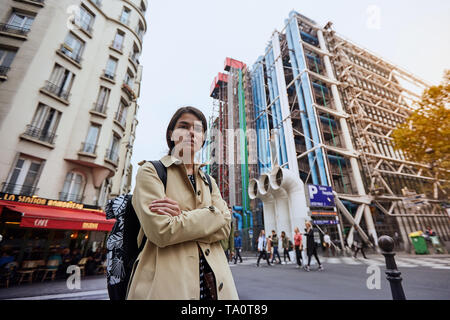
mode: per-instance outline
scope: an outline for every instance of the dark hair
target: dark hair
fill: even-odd
[[[207,130],[207,121],[203,113],[198,109],[194,107],[190,106],[185,106],[187,107],[182,107],[177,110],[172,117],[167,128],[166,133],[166,141],[169,148],[169,154],[170,154],[175,145],[174,141],[171,140],[171,136],[174,130],[176,124],[179,119],[182,115],[186,113],[190,113],[197,117],[202,123],[203,130],[204,134]],[[205,141],[205,139],[204,138],[203,145]]]

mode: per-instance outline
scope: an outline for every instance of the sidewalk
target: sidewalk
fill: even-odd
[[[12,285],[8,288],[4,287],[0,288],[0,300],[17,298],[59,294],[72,293],[95,290],[107,289],[106,285],[106,275],[94,275],[92,276],[86,276],[81,278],[80,285],[81,289],[69,289],[67,285],[67,280],[62,279],[53,281],[26,283],[19,285]]]

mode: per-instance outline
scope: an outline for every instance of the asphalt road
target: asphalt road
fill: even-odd
[[[239,295],[240,300],[388,300],[392,298],[389,284],[386,279],[385,268],[378,256],[376,260],[354,260],[350,258],[328,260],[323,258],[325,270],[317,272],[317,265],[312,266],[310,272],[299,269],[293,264],[274,265],[269,267],[263,260],[258,268],[255,258],[246,258],[242,264],[230,265]],[[440,258],[423,260],[419,257],[399,264],[406,298],[410,300],[420,299],[429,300],[450,300],[450,258]],[[108,300],[105,276],[92,276],[81,279],[81,289],[68,290],[66,281],[62,280],[51,282],[15,285],[8,289],[0,288],[0,299],[51,300]],[[379,281],[379,288],[369,289],[367,285],[368,277],[372,277],[369,283],[376,287],[376,277]],[[373,272],[367,273],[369,267],[379,271],[379,278]]]

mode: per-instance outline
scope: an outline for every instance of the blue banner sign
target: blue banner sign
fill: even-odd
[[[337,220],[314,220],[314,224],[319,225],[335,225],[339,223]]]
[[[335,205],[333,193],[332,191],[332,187],[328,186],[325,186],[309,184],[307,186],[308,195],[307,196],[308,203],[310,207],[334,207]]]

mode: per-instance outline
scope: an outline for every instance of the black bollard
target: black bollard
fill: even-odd
[[[387,280],[389,281],[391,289],[393,300],[406,300],[406,298],[401,284],[402,278],[400,277],[401,273],[397,270],[397,266],[394,258],[395,254],[392,252],[394,248],[394,240],[388,236],[384,235],[379,238],[378,242],[379,246],[382,250],[382,254],[385,256]]]

